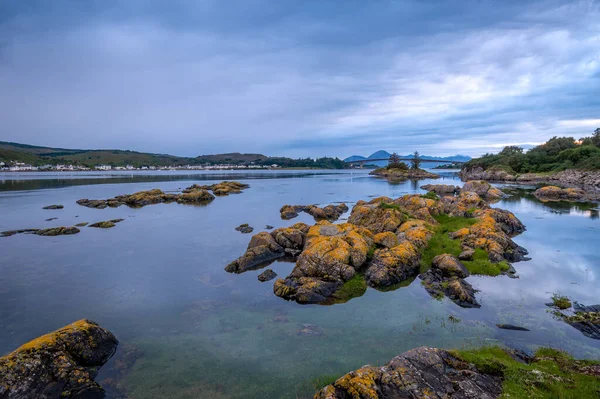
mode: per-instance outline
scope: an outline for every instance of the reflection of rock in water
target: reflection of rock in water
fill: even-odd
[[[121,382],[129,373],[137,360],[143,356],[143,352],[136,346],[132,344],[124,344],[115,354],[111,360],[112,365],[108,370],[109,377],[105,378],[101,382],[106,389],[108,396],[115,399],[127,398],[128,396],[126,392],[123,388]]]

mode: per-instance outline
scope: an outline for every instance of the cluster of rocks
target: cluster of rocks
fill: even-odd
[[[466,167],[461,170],[459,175],[463,181],[474,180],[499,181],[505,182],[528,183],[537,183],[556,184],[567,187],[578,187],[590,192],[596,192],[600,191],[600,171],[595,171],[577,170],[571,169],[551,174],[544,174],[528,173],[520,174],[510,173],[502,169],[493,167],[488,169],[478,166]]]
[[[253,232],[254,228],[249,225],[250,224],[244,223],[235,228],[235,230],[240,232],[244,234],[248,234]]]
[[[106,221],[97,222],[89,225],[88,227],[97,228],[104,228],[104,229],[113,227],[118,223],[119,223],[125,220],[121,218],[117,219],[114,219]]]
[[[73,226],[69,227],[63,227],[58,227],[43,229],[26,229],[12,230],[1,232],[0,235],[2,237],[7,237],[12,236],[18,234],[33,234],[43,236],[48,236],[71,235],[76,234],[80,232],[78,228]]]
[[[477,193],[463,190],[458,196],[446,196],[436,200],[418,195],[406,195],[395,200],[387,197],[379,197],[368,202],[360,201],[354,206],[347,223],[335,224],[323,220],[310,227],[302,222],[287,228],[277,229],[270,233],[262,232],[253,236],[244,255],[227,266],[226,271],[238,273],[264,266],[270,262],[288,256],[297,263],[290,275],[275,282],[273,291],[277,296],[302,303],[320,303],[331,297],[356,275],[361,273],[369,286],[380,289],[385,289],[416,277],[419,273],[421,253],[428,245],[438,223],[434,217],[443,214],[451,216],[476,218],[475,224],[451,233],[451,237],[459,241],[464,251],[461,257],[468,260],[476,248],[485,249],[491,262],[523,260],[527,252],[512,241],[511,237],[524,231],[524,226],[512,213],[499,209],[492,209]],[[461,306],[478,306],[472,288],[464,279],[469,274],[458,259],[445,257],[436,259],[427,275],[422,276],[432,295],[441,293],[448,296]]]
[[[462,188],[460,186],[440,184],[430,184],[422,186],[420,188],[444,197],[448,195],[452,196],[461,192],[462,191],[474,192],[487,201],[495,201],[507,196],[504,193],[487,182],[482,180],[470,180],[465,183]]]
[[[600,305],[585,306],[575,302],[573,305],[574,314],[566,314],[558,310],[554,312],[555,316],[556,316],[579,331],[587,337],[600,340]],[[553,304],[547,304],[550,306]]]
[[[165,193],[159,189],[155,189],[137,192],[129,195],[121,195],[110,199],[102,200],[79,199],[76,204],[90,208],[103,209],[109,207],[117,207],[124,205],[134,208],[139,208],[148,205],[162,203],[169,203],[176,202],[182,204],[204,204],[212,201],[217,196],[241,193],[243,189],[248,188],[248,185],[242,183],[225,181],[217,184],[203,186],[195,184],[185,189],[180,194],[170,193]],[[212,195],[209,191],[213,191]]]
[[[119,343],[114,335],[94,322],[86,319],[78,321],[23,345],[13,352],[0,358],[0,398],[7,399],[30,398],[60,399],[69,398],[104,398],[104,389],[94,380],[98,371],[114,354]]]
[[[469,398],[488,399],[497,398],[502,392],[502,380],[500,376],[488,374],[479,370],[472,364],[464,361],[449,351],[434,348],[420,347],[404,353],[394,358],[382,367],[364,366],[341,377],[332,384],[321,389],[313,398],[318,399],[330,399],[367,398],[371,399],[386,398]]]
[[[344,213],[348,211],[348,207],[345,203],[336,204],[336,205],[331,204],[324,207],[319,207],[316,205],[284,205],[280,210],[281,219],[288,220],[297,217],[300,212],[304,212],[309,214],[314,217],[315,220],[324,220],[335,221]]]
[[[546,186],[538,189],[534,192],[534,196],[541,201],[559,201],[563,200],[570,201],[595,201],[600,200],[600,192],[594,193],[585,191],[579,188],[561,188],[557,186]]]
[[[432,173],[426,171],[421,169],[410,169],[388,168],[379,168],[370,172],[369,174],[385,178],[389,180],[407,180],[436,179],[440,177],[439,175]]]

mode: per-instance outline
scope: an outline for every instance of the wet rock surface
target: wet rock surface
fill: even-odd
[[[269,281],[277,277],[277,274],[271,269],[266,269],[266,270],[259,274],[257,278],[258,278],[259,281],[264,282]]]
[[[359,399],[410,398],[468,398],[489,399],[496,398],[502,393],[502,381],[499,377],[479,372],[475,366],[462,360],[446,350],[432,348],[420,347],[404,353],[394,358],[382,367],[365,366],[341,377],[332,384],[325,387],[313,397],[317,399],[344,399],[355,398]]]
[[[93,399],[105,397],[104,390],[94,379],[98,371],[115,353],[118,343],[114,335],[94,322],[87,320],[80,320],[29,342],[7,355],[0,358],[0,397],[4,399],[15,399],[38,398],[42,399],[75,398],[88,398]]]
[[[48,210],[55,210],[62,209],[65,207],[62,205],[49,205],[44,207],[41,209]]]
[[[118,207],[124,205],[134,208],[138,208],[149,205],[163,203],[169,203],[176,202],[182,204],[196,204],[200,205],[209,203],[217,196],[223,196],[241,193],[243,189],[250,187],[244,183],[226,181],[211,185],[199,185],[195,184],[185,189],[180,194],[166,193],[159,189],[155,189],[137,192],[129,195],[121,195],[110,199],[102,200],[79,199],[76,204],[90,208],[103,209],[109,207]]]
[[[88,227],[95,228],[104,228],[102,229],[110,228],[114,227],[117,223],[124,221],[124,219],[112,219],[112,220],[97,222],[89,225]]]
[[[248,234],[253,232],[254,228],[245,223],[246,224],[242,224],[235,228],[235,230],[240,232],[244,234]]]
[[[284,205],[280,210],[280,215],[282,219],[287,220],[297,217],[300,212],[305,212],[313,216],[316,221],[322,220],[335,221],[344,213],[348,211],[348,207],[344,202],[339,204],[331,204],[324,207],[319,207],[316,205]]]

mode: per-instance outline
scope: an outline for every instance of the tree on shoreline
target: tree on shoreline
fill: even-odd
[[[420,166],[422,162],[422,160],[418,151],[415,151],[411,160],[411,169],[415,169],[413,170],[419,169]]]

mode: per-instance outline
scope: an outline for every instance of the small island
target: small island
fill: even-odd
[[[372,171],[368,174],[386,178],[391,181],[398,180],[396,181],[411,179],[409,180],[432,179],[436,179],[440,177],[439,175],[428,172],[420,168],[421,163],[422,161],[418,152],[415,152],[411,161],[411,165],[410,167],[404,162],[400,160],[399,156],[395,153],[390,156],[389,164],[385,167],[379,168]]]

